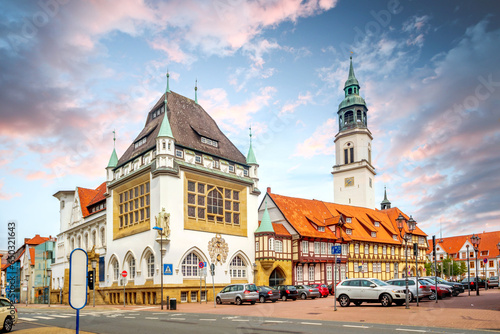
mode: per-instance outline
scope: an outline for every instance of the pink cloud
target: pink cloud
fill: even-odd
[[[313,97],[311,93],[309,92],[304,93],[306,94],[299,94],[299,95],[296,101],[288,103],[286,103],[280,111],[279,114],[281,115],[287,113],[294,113],[296,108],[303,105],[306,105],[311,102]]]
[[[4,192],[3,190],[4,184],[4,180],[0,180],[0,200],[4,200],[6,201],[16,197],[20,197],[22,195],[19,193],[9,194]]]
[[[336,123],[336,120],[332,118],[333,119],[328,119],[325,123],[319,126],[312,135],[303,142],[298,144],[296,151],[292,156],[298,156],[306,158],[310,158],[316,155],[334,155],[335,147],[333,141],[335,135],[335,131],[334,131]]]

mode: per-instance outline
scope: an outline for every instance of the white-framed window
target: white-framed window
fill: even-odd
[[[310,265],[309,268],[309,281],[313,281],[315,280],[314,276],[315,272],[315,267],[312,265]]]
[[[154,276],[154,260],[155,262],[154,255],[152,254],[150,254],[147,261],[147,276],[150,278]]]
[[[352,235],[352,229],[346,228],[346,234],[348,235]]]
[[[201,294],[200,300],[202,301],[206,301],[206,292],[207,291],[203,290],[202,289]]]
[[[276,240],[275,243],[275,251],[280,253],[283,252],[283,245],[282,241],[278,240]]]
[[[380,222],[376,221],[374,223],[375,228],[376,227],[380,227]]]
[[[314,253],[316,254],[320,254],[320,242],[314,242]]]
[[[342,243],[342,255],[348,255],[349,251],[349,244],[344,243],[343,245]]]
[[[275,241],[274,243],[274,238],[270,238],[269,241],[269,249],[270,251],[274,251]]]
[[[354,262],[353,264],[354,268],[354,272],[357,273],[359,272],[359,267],[358,262]]]
[[[331,251],[334,244],[332,243],[328,243],[327,253],[330,254],[331,254]]]
[[[213,168],[219,169],[220,168],[220,164],[219,160],[214,160],[213,163]]]
[[[181,158],[183,158],[184,154],[183,150],[176,149],[176,157]]]
[[[371,236],[372,238],[376,238],[377,235],[376,232],[371,232]]]
[[[218,147],[218,142],[205,137],[201,137],[201,142],[215,147]]]
[[[383,247],[383,255],[387,255],[387,247],[385,244]]]
[[[325,227],[323,226],[319,226],[318,225],[317,230],[321,232],[325,232]]]
[[[298,266],[296,267],[297,275],[297,281],[302,282],[303,280],[303,266]]]
[[[116,281],[118,280],[119,276],[119,264],[117,260],[115,259],[114,259],[112,267],[113,267],[113,280]]]
[[[356,243],[354,248],[354,252],[355,254],[359,254],[359,243]]]
[[[304,240],[303,242],[302,240],[302,252],[305,253],[309,253],[309,245],[308,241]]]
[[[394,240],[398,240],[397,235],[395,234],[393,234],[393,238]]]
[[[188,300],[188,292],[186,291],[182,291],[181,294],[181,302],[187,302]]]
[[[386,273],[390,273],[390,263],[385,263],[386,271]]]
[[[321,254],[327,254],[327,244],[326,242],[322,242],[321,245]]]
[[[234,165],[231,165],[230,163],[229,168],[229,172],[234,172],[235,170]]]
[[[369,254],[369,244],[365,244],[364,247],[364,254],[367,255]]]
[[[202,156],[200,155],[195,155],[195,162],[198,163],[202,163]]]
[[[247,169],[242,170],[244,171],[244,176],[248,176],[249,174]]]
[[[135,277],[136,269],[135,258],[131,256],[128,261],[129,271],[130,279],[134,279]]]
[[[230,264],[230,274],[231,278],[246,278],[247,269],[246,265],[244,261],[241,257],[237,255],[233,259]]]
[[[378,255],[378,245],[374,245],[373,251],[374,253],[374,255]]]
[[[368,273],[368,263],[363,263],[363,272]]]
[[[348,217],[346,219],[346,223],[351,223],[352,222],[352,218]]]
[[[199,260],[198,256],[194,253],[192,252],[186,256],[181,265],[182,275],[186,277],[194,277],[198,276],[198,265],[200,261]]]
[[[260,247],[259,242],[260,241],[256,241],[255,246],[256,251],[259,251],[260,250],[259,245]]]
[[[394,256],[395,254],[395,248],[393,245],[391,248],[391,255]]]
[[[326,270],[327,272],[327,281],[332,281],[332,268],[331,266],[327,266]]]

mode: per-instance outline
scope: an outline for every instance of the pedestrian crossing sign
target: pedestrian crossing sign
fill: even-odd
[[[163,273],[163,275],[173,275],[173,265],[171,264],[164,264]]]

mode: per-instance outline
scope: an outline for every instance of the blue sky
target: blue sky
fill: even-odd
[[[386,185],[390,202],[415,218],[422,229],[430,235],[439,233],[441,226],[444,236],[500,229],[500,175],[500,68],[497,61],[500,50],[499,5],[494,1],[483,1],[481,6],[469,1],[337,1],[333,0],[299,1],[246,1],[242,0],[184,1],[100,1],[44,0],[0,3],[0,226],[0,248],[6,248],[7,220],[14,219],[19,223],[18,242],[35,234],[56,235],[59,231],[58,201],[51,196],[59,190],[73,190],[76,186],[95,188],[105,179],[105,168],[113,147],[113,128],[117,133],[116,147],[119,157],[143,127],[147,112],[165,90],[167,67],[171,74],[170,89],[194,99],[194,82],[198,79],[199,102],[245,155],[248,149],[248,126],[253,128],[255,153],[260,166],[260,187],[284,195],[333,201],[332,167],[335,161],[333,139],[338,130],[336,111],[342,99],[351,51],[357,78],[369,109],[368,125],[373,134],[376,202],[380,203]]]

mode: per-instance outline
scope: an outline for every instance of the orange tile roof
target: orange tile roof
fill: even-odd
[[[288,237],[292,236],[291,235],[288,231],[282,224],[276,223],[272,223],[272,225],[276,235]]]
[[[92,200],[86,205],[89,206],[90,206],[99,202],[105,200],[104,194],[105,194],[107,189],[106,182],[103,182],[102,184],[95,189],[97,193],[96,194]]]
[[[398,217],[400,213],[404,216],[407,221],[410,217],[404,213],[396,207],[379,211],[386,213],[389,217],[390,220],[393,225],[394,230],[396,231],[399,239],[402,240],[400,237],[399,233],[399,229],[397,228],[397,224],[396,220]],[[427,237],[427,234],[420,229],[417,221],[416,229],[411,233],[414,235],[420,236]],[[407,233],[409,231],[406,224],[403,225],[403,230],[401,234]]]
[[[351,218],[351,223],[344,223],[341,234],[339,233],[338,237],[342,236],[347,241],[354,240],[371,242],[375,241],[383,243],[394,244],[401,244],[400,240],[393,240],[393,234],[399,235],[399,231],[395,228],[395,224],[393,216],[397,217],[401,211],[397,208],[389,212],[353,206],[332,203],[315,200],[304,199],[279,195],[268,192],[268,194],[282,213],[288,222],[297,230],[300,235],[307,237],[337,239],[335,233],[330,230],[329,226],[337,224],[341,218],[345,221],[347,218]],[[318,231],[313,225],[313,223],[319,226],[325,226],[325,232]],[[427,235],[417,227],[416,234],[425,236]],[[347,228],[351,229],[352,235],[347,235],[345,229]],[[376,232],[376,238],[371,236],[371,232]],[[379,227],[375,226],[374,222],[379,222]]]
[[[478,259],[489,258],[495,257],[499,256],[499,251],[497,245],[500,241],[500,231],[496,231],[492,232],[488,232],[478,233],[478,235],[481,239],[478,249]],[[468,239],[471,245],[472,243],[470,240],[472,234],[467,235],[457,236],[442,238],[436,238],[437,243],[448,255],[455,254],[454,259],[459,260],[463,260],[458,257],[458,254],[461,248],[462,248]],[[428,239],[429,247],[426,254],[431,254],[433,248],[433,244],[432,239]],[[481,255],[481,251],[488,251],[488,255]],[[472,246],[469,251],[473,251]]]
[[[30,259],[31,265],[35,265],[35,250],[34,248],[30,248],[29,251],[30,255]]]
[[[31,245],[35,246],[43,243],[49,240],[49,238],[47,237],[41,237],[40,235],[36,234],[33,238],[28,240],[25,242],[27,245]]]

